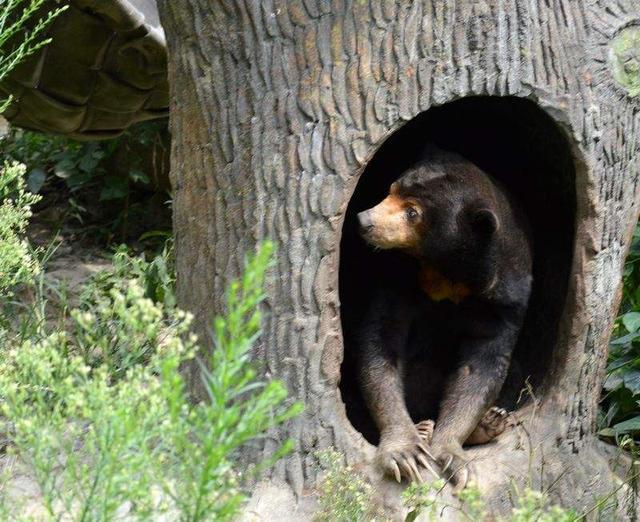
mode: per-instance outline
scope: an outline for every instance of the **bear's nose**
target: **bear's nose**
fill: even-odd
[[[361,231],[366,232],[373,228],[373,222],[369,211],[363,211],[357,215]]]

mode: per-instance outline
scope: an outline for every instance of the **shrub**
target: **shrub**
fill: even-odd
[[[24,237],[24,233],[31,214],[31,208],[40,198],[27,192],[24,183],[25,166],[16,163],[5,165],[0,171],[0,299],[6,299],[18,285],[32,281],[40,269],[39,265]]]
[[[286,405],[286,390],[279,381],[259,382],[250,362],[249,350],[259,334],[263,279],[272,253],[268,243],[247,264],[244,276],[229,287],[227,315],[214,320],[216,350],[200,362],[207,399],[193,403],[179,369],[198,353],[195,337],[189,333],[190,315],[147,298],[139,277],[112,282],[93,303],[74,311],[68,331],[51,333],[42,340],[17,342],[10,332],[4,332],[6,350],[0,352],[0,409],[9,427],[10,451],[25,465],[40,491],[43,504],[51,519],[108,520],[121,516],[139,519],[164,514],[170,519],[193,520],[228,520],[237,514],[245,499],[244,485],[260,468],[241,470],[237,463],[237,452],[247,443],[300,412],[300,404]],[[4,508],[15,516],[22,509],[7,496]],[[286,443],[272,459],[277,459],[291,448]]]
[[[411,483],[403,492],[402,497],[403,505],[408,509],[408,513],[404,522],[413,522],[421,515],[429,520],[433,520],[437,519],[438,513],[442,506],[437,496],[445,486],[445,480],[439,480],[431,482],[426,482],[421,484],[415,483]]]
[[[163,189],[167,189],[160,180],[165,176],[165,163],[169,155],[158,151],[163,150],[166,121],[140,123],[132,127],[116,139],[97,142],[80,142],[66,137],[50,136],[19,129],[11,129],[8,134],[0,139],[0,155],[26,165],[26,182],[30,191],[53,196],[46,203],[58,210],[49,214],[51,218],[63,221],[72,219],[82,226],[75,232],[95,239],[111,241],[116,235],[121,242],[153,229],[168,227],[170,214]],[[150,190],[155,191],[155,197],[150,197]]]
[[[517,504],[513,509],[510,517],[503,522],[577,522],[585,518],[571,510],[567,510],[558,506],[549,506],[548,498],[545,493],[528,488],[521,491],[516,488],[515,493]]]
[[[343,464],[343,455],[333,450],[325,450],[317,454],[320,465],[326,471],[319,485],[319,509],[315,519],[319,522],[353,522],[375,520],[375,513],[372,487],[366,480],[351,467]]]
[[[14,128],[0,143],[0,150],[4,155],[27,165],[29,189],[38,193],[48,178],[62,180],[72,194],[90,187],[98,187],[97,194],[101,201],[117,200],[121,202],[131,193],[130,183],[147,185],[151,182],[144,171],[146,166],[136,157],[131,158],[131,164],[126,176],[111,172],[107,168],[107,162],[124,142],[149,148],[156,142],[166,126],[166,121],[153,121],[133,126],[120,137],[111,140],[92,142],[83,142],[60,136],[51,136]]]
[[[125,245],[118,247],[113,255],[111,268],[100,272],[91,278],[83,289],[81,296],[82,308],[92,308],[102,299],[108,296],[110,291],[115,288],[122,289],[130,279],[137,280],[144,292],[144,297],[151,299],[154,303],[163,305],[165,309],[173,309],[176,305],[175,290],[175,265],[173,251],[173,241],[168,239],[159,254],[147,261],[147,254],[132,255],[129,248]]]

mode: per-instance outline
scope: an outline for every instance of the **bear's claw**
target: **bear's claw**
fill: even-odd
[[[470,479],[472,472],[469,468],[470,463],[466,457],[462,448],[450,447],[443,451],[439,452],[439,457],[437,461],[441,470],[441,476],[447,480],[451,484],[453,493],[457,494],[465,488]]]
[[[416,430],[404,440],[393,439],[382,441],[378,449],[378,461],[386,472],[401,483],[403,477],[422,484],[423,480],[420,470],[422,468],[426,469],[436,477],[440,477],[432,463],[436,461],[427,446],[430,437],[428,424],[424,424],[421,431]],[[432,421],[422,421],[429,422],[433,425]]]
[[[416,424],[416,428],[420,437],[427,445],[431,444],[433,434],[434,430],[435,424],[433,420],[424,420]]]
[[[490,440],[495,438],[504,432],[507,426],[508,422],[507,422],[509,415],[505,409],[496,407],[494,406],[488,410],[480,421],[479,425],[485,432]]]
[[[484,444],[490,442],[504,432],[508,426],[510,414],[505,409],[494,406],[487,411],[481,419],[477,426],[465,443],[465,445],[471,445]]]

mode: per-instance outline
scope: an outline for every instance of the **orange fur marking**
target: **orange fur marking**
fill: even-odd
[[[471,291],[468,286],[462,283],[455,283],[449,280],[436,270],[428,266],[423,266],[419,273],[419,281],[421,289],[434,301],[438,302],[447,299],[457,304],[470,295]]]
[[[375,227],[374,231],[370,235],[370,242],[383,249],[399,248],[406,249],[414,249],[419,243],[421,238],[418,227],[414,224],[408,222],[405,216],[405,208],[413,203],[412,200],[406,200],[396,194],[392,191],[384,200],[370,210],[372,214]]]

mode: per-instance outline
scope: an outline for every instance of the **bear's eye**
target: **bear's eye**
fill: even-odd
[[[418,215],[418,213],[416,209],[412,207],[410,207],[406,209],[406,214],[407,218],[411,220],[415,219]]]

